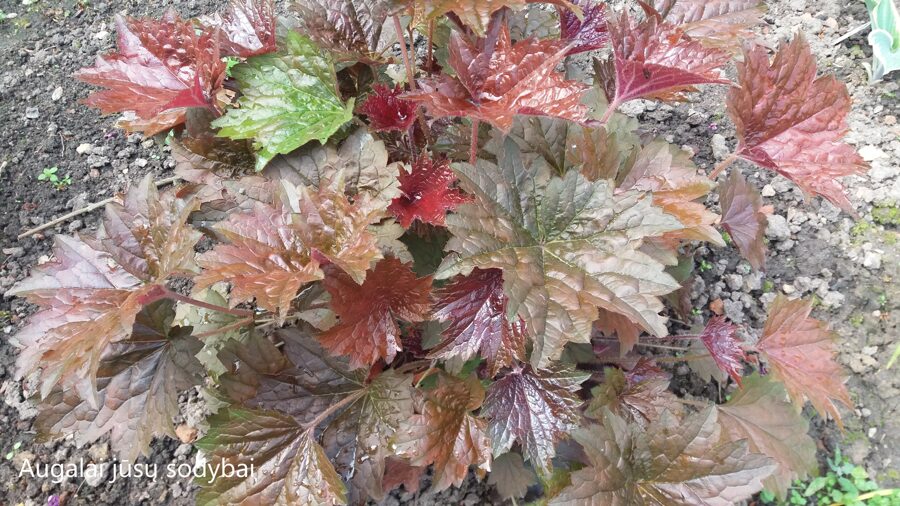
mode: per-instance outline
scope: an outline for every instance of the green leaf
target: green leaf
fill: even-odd
[[[455,166],[462,188],[476,197],[473,203],[463,205],[447,218],[447,228],[453,234],[446,248],[459,254],[447,256],[435,276],[441,280],[475,269],[503,269],[505,291],[509,297],[508,316],[521,315],[535,339],[531,363],[540,368],[559,357],[567,341],[588,343],[598,307],[625,316],[655,335],[667,335],[665,319],[659,315],[663,305],[658,298],[680,287],[658,261],[639,251],[644,239],[682,228],[678,221],[652,205],[652,195],[631,191],[614,194],[612,185],[606,180],[591,182],[575,171],[568,171],[564,178],[550,178],[550,171],[543,159],[534,159],[526,166],[514,141],[507,140],[498,166],[482,160],[475,166],[463,163]]]
[[[336,93],[336,79],[332,63],[325,53],[306,38],[294,32],[289,32],[279,53],[253,57],[233,69],[233,77],[238,83],[243,95],[239,102],[239,108],[230,109],[226,115],[212,124],[220,130],[218,135],[235,139],[253,139],[258,152],[257,165],[258,172],[276,155],[289,153],[313,139],[323,143],[345,123],[352,119],[353,103],[352,99],[345,105]]]
[[[809,497],[813,495],[824,488],[828,482],[827,477],[821,476],[813,479],[809,484],[804,492],[804,496]]]
[[[894,0],[866,0],[866,5],[870,15],[872,30],[867,38],[873,50],[872,81],[880,81],[884,75],[900,68],[900,14]]]

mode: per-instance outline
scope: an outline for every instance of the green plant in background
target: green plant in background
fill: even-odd
[[[12,450],[6,453],[5,458],[8,461],[13,459],[18,452],[21,447],[21,442],[16,442],[13,446]]]
[[[873,50],[873,59],[871,71],[871,78],[872,82],[881,80],[884,75],[900,68],[900,15],[894,0],[865,0],[870,16],[872,30],[867,38]]]
[[[873,208],[872,213],[873,219],[876,223],[887,226],[900,226],[900,207],[894,206],[882,206]]]
[[[813,478],[807,482],[796,479],[785,500],[777,501],[773,493],[765,491],[760,494],[761,504],[782,506],[787,505],[804,506],[808,505],[831,506],[900,506],[900,489],[880,489],[875,481],[870,478],[867,471],[861,466],[855,465],[843,456],[838,448],[833,459],[828,459],[828,470],[825,475]]]
[[[59,168],[55,166],[50,168],[44,168],[42,172],[38,177],[38,180],[43,181],[47,181],[55,186],[57,190],[62,190],[72,184],[71,177],[67,175],[61,180],[57,174]]]

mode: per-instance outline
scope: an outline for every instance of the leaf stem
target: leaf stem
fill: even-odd
[[[407,78],[411,90],[416,91],[415,75],[414,72],[407,49],[405,36],[403,32],[401,23],[398,15],[395,14],[392,16],[395,30],[399,42],[403,61],[406,68]]]
[[[255,312],[250,310],[246,310],[224,307],[191,298],[170,290],[166,289],[165,297],[176,301],[210,310],[241,317],[249,317],[251,318],[255,316]]]
[[[677,356],[663,357],[654,357],[654,360],[658,363],[672,363],[685,361],[698,360],[709,357],[709,355],[697,354],[692,355]]]
[[[712,172],[708,176],[710,180],[715,180],[719,174],[733,164],[737,160],[738,156],[736,152],[733,153],[727,158],[718,164],[716,166]]]
[[[698,401],[695,401],[686,399],[678,398],[677,401],[683,404],[688,405],[689,405],[701,408],[705,408],[709,407],[709,404]]]
[[[478,133],[480,121],[477,119],[472,119],[472,129],[470,145],[469,162],[471,165],[475,165],[477,159],[478,141]]]
[[[426,65],[426,69],[430,75],[433,73],[433,40],[434,28],[435,20],[430,20],[428,27],[428,41],[427,46]]]
[[[193,334],[193,337],[198,338],[204,338],[212,336],[245,326],[253,323],[253,317],[247,317],[224,326],[219,328],[197,334]]]
[[[671,346],[658,344],[639,342],[635,345],[648,347],[668,350],[675,351],[681,351],[685,352],[690,351],[690,348]]]
[[[600,126],[604,126],[608,123],[611,118],[613,114],[618,108],[622,104],[618,99],[614,99],[613,102],[609,103],[607,109],[599,120]]]
[[[318,425],[328,418],[332,414],[345,406],[354,402],[360,398],[364,394],[365,390],[360,390],[344,398],[340,401],[332,405],[313,419],[313,420],[304,426],[305,430],[310,431],[314,430]]]
[[[892,495],[896,493],[899,489],[880,489],[862,494],[857,497],[855,501],[862,502],[872,498],[879,497],[884,497]],[[840,506],[844,504],[843,502],[839,502],[835,503],[832,503],[831,506]]]
[[[428,370],[424,371],[414,386],[414,388],[419,388],[422,382],[425,378],[429,376],[436,371],[436,361],[432,360],[430,364]]]

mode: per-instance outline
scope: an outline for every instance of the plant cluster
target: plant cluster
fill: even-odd
[[[900,489],[888,489],[880,488],[863,467],[853,464],[841,454],[840,448],[836,448],[834,458],[827,457],[828,468],[826,474],[814,478],[805,483],[796,479],[785,500],[776,500],[775,494],[765,491],[759,496],[764,504],[771,504],[805,506],[810,505],[833,506],[900,506]]]
[[[763,9],[755,0],[716,3],[714,9],[697,0],[658,0],[618,14],[591,0],[551,0],[551,7],[522,0],[296,0],[291,15],[278,19],[269,0],[234,0],[223,14],[187,20],[170,11],[161,20],[117,17],[118,47],[76,76],[102,88],[86,100],[105,113],[119,113],[123,129],[167,136],[183,185],[162,193],[148,178],[107,208],[95,235],[55,237],[54,257],[9,291],[41,307],[18,334],[18,375],[34,377],[39,391],[38,431],[46,438],[70,435],[83,444],[107,435],[121,460],[137,459],[157,436],[173,435],[180,393],[201,386],[212,413],[198,446],[211,466],[254,464],[254,474],[199,481],[201,504],[360,504],[400,486],[416,490],[429,465],[436,490],[460,484],[472,469],[510,499],[537,494],[549,504],[727,504],[766,488],[783,496],[792,482],[816,471],[815,446],[799,408],[808,400],[822,416],[840,420],[836,402],[851,406],[826,323],[811,318],[812,301],[775,298],[758,342],[743,342],[737,325],[713,315],[698,334],[688,335],[663,314],[688,318],[693,250],[701,242],[727,248],[721,232],[755,268],[764,268],[767,206],[736,166],[720,184],[695,166],[689,153],[641,130],[636,120],[616,111],[629,100],[684,101],[701,85],[728,86],[727,111],[737,130],[737,149],[715,172],[740,159],[788,178],[803,190],[852,211],[838,177],[865,172],[866,165],[843,139],[850,102],[845,86],[830,76],[818,76],[815,61],[802,35],[778,47],[772,60],[763,46],[747,43]],[[662,364],[685,361],[735,389],[724,405],[678,397]],[[593,58],[593,82],[570,79],[559,66]],[[691,343],[688,356],[669,356],[667,340]],[[736,84],[722,71],[735,61]]]

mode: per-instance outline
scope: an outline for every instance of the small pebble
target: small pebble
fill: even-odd
[[[28,119],[36,119],[40,117],[40,113],[38,108],[34,107],[28,107],[27,109],[26,107],[25,117]]]
[[[59,87],[55,88],[51,96],[51,100],[55,102],[61,99],[63,94],[63,89],[60,85]]]

